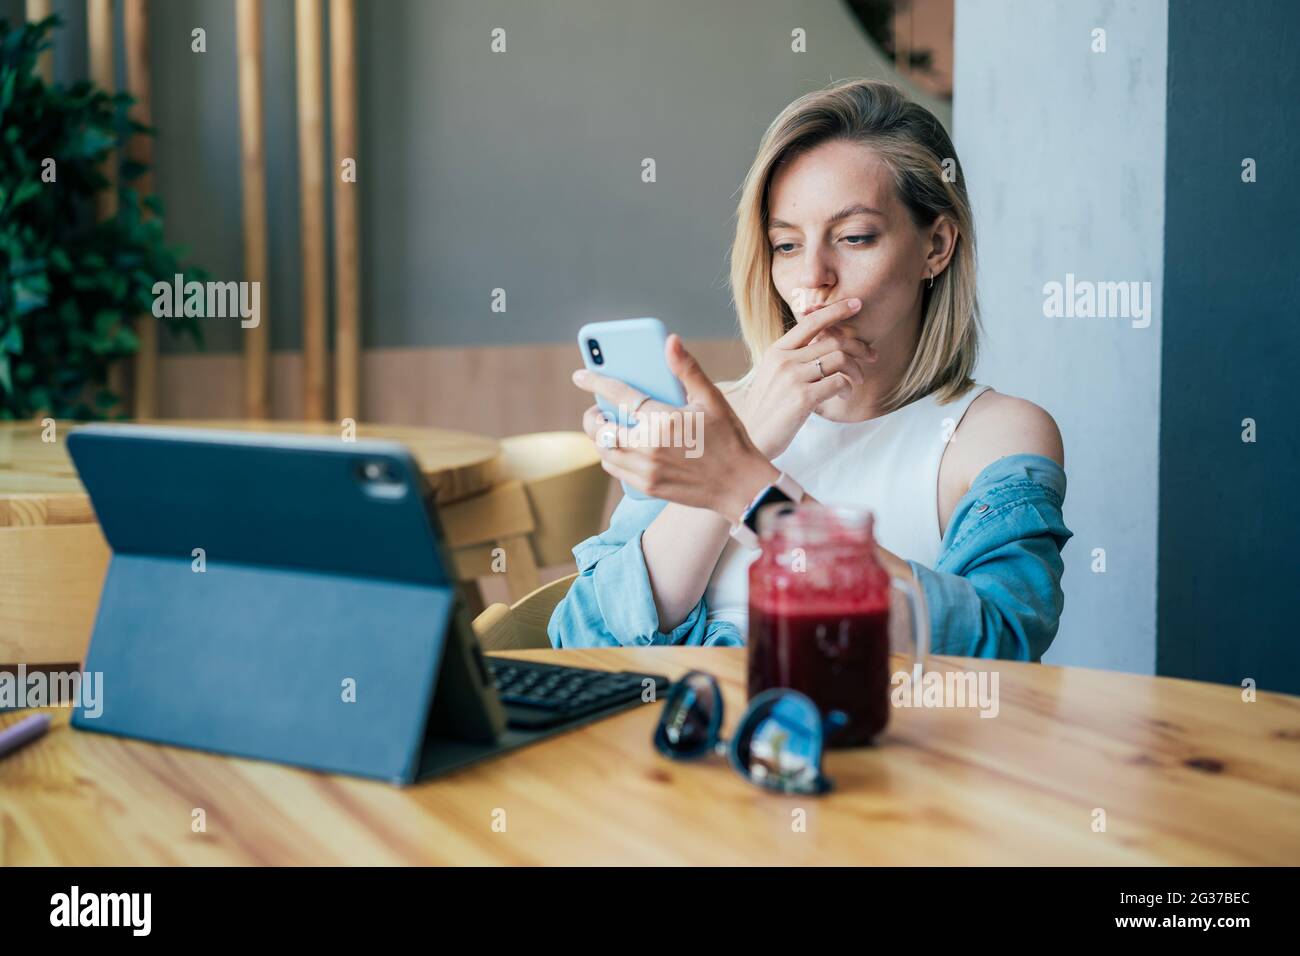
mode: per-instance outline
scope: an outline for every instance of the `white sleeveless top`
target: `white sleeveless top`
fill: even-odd
[[[989,387],[975,384],[953,402],[940,405],[933,393],[883,416],[863,422],[841,423],[812,414],[785,451],[773,460],[774,465],[792,477],[807,493],[821,503],[867,509],[874,513],[877,544],[902,558],[932,567],[938,556],[941,543],[938,515],[938,475],[944,449],[971,403]],[[748,597],[748,567],[760,552],[730,539],[722,552],[705,593],[709,621],[724,620],[736,625],[742,636],[747,633]]]

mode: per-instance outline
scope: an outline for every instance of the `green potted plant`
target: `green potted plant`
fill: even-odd
[[[24,419],[41,415],[81,419],[106,417],[121,401],[107,386],[110,365],[137,352],[136,317],[151,312],[154,282],[182,273],[203,282],[203,272],[180,264],[185,251],[165,242],[161,201],[155,196],[142,197],[132,185],[147,168],[123,157],[130,136],[152,134],[127,116],[134,99],[125,93],[111,94],[83,80],[69,86],[47,85],[35,70],[38,55],[52,44],[47,36],[59,20],[52,18],[15,27],[0,19],[0,419]],[[94,196],[109,185],[100,166],[111,156],[119,161],[117,214],[97,222]],[[179,317],[159,321],[202,345],[202,332],[195,318]]]

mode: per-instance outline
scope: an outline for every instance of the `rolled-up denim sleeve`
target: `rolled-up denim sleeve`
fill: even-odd
[[[554,647],[641,646],[653,644],[684,644],[718,646],[742,645],[737,629],[723,621],[708,622],[705,602],[702,598],[679,625],[667,633],[660,631],[657,611],[642,548],[642,533],[666,505],[664,501],[625,497],[612,515],[610,529],[579,544],[573,550],[579,574],[565,598],[557,605],[548,624],[548,635]]]
[[[1063,594],[1060,584],[1063,565],[1058,546],[1049,538],[1033,537],[1006,544],[981,557],[979,563],[960,574],[932,570],[914,562],[909,562],[926,598],[932,626],[932,652],[937,654],[1032,661],[1039,661],[1054,639],[1063,607]]]
[[[1061,583],[1064,567],[1061,551],[1071,534],[1062,521],[1065,473],[1049,459],[1020,455],[998,462],[996,470],[981,476],[955,509],[943,550],[934,568],[909,562],[928,605],[934,654],[1039,661],[1057,634],[1064,601]]]

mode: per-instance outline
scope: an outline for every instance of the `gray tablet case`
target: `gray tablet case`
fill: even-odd
[[[95,717],[78,707],[71,722],[77,728],[405,783],[434,775],[568,729],[575,724],[538,732],[506,730],[504,714],[457,596],[425,483],[409,452],[396,443],[139,426],[91,425],[73,431],[67,444],[113,552],[84,668],[103,674],[102,713]]]

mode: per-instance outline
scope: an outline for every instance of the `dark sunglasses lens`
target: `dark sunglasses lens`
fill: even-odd
[[[714,684],[704,674],[689,674],[674,690],[666,704],[661,718],[657,736],[662,747],[676,754],[686,755],[702,752],[713,745],[710,735],[718,702]]]
[[[820,789],[819,771],[821,718],[815,706],[808,699],[790,694],[784,694],[763,705],[750,715],[738,732],[734,747],[734,757],[753,782],[769,788],[788,792],[813,793]]]

